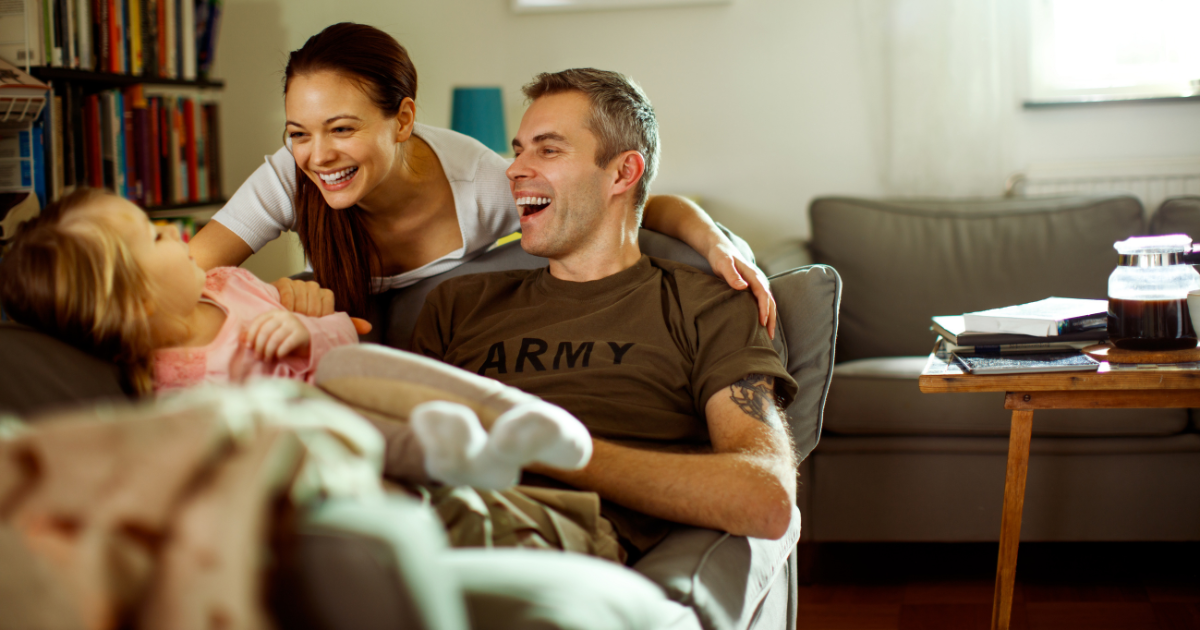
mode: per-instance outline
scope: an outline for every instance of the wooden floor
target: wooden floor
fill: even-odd
[[[996,544],[846,544],[819,544],[814,555],[813,584],[799,586],[799,630],[985,630],[989,628],[997,548]],[[1200,630],[1200,543],[1023,543],[1020,549],[1012,629]]]

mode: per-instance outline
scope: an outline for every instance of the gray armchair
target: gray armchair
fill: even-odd
[[[670,618],[675,603],[689,607],[700,627],[711,629],[796,627],[796,551],[801,515],[797,514],[787,535],[779,541],[748,539],[706,529],[681,527],[632,567],[663,590],[664,618]],[[833,354],[842,281],[831,266],[815,265],[779,273],[771,278],[771,287],[780,308],[776,346],[787,368],[799,384],[799,394],[787,411],[799,459],[805,458],[815,447],[820,435],[822,413],[832,373]],[[508,269],[527,269],[545,266],[546,260],[526,254],[516,242],[491,251],[456,269],[407,288],[377,296],[371,319],[376,326],[370,338],[393,347],[407,349],[416,317],[428,293],[444,279],[460,275]],[[711,272],[711,268],[698,253],[677,240],[644,229],[639,237],[642,251],[652,256],[684,262]],[[568,612],[597,596],[593,591],[580,590],[571,601],[559,601],[561,611]],[[551,625],[537,627],[602,628],[603,623]],[[747,244],[731,234],[743,251],[752,256]],[[624,627],[644,627],[632,622]]]

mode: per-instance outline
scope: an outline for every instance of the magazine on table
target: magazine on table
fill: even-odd
[[[992,354],[954,353],[955,358],[968,373],[980,375],[1060,372],[1079,371],[1095,371],[1102,363],[1079,351],[1030,353],[998,355]]]

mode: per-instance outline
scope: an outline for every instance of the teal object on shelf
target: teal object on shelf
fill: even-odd
[[[497,153],[505,153],[508,149],[508,140],[505,128],[501,91],[500,87],[484,87],[464,88],[460,87],[453,90],[451,129],[475,138]]]

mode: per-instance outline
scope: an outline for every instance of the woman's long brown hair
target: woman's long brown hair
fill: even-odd
[[[335,211],[326,202],[320,190],[297,165],[296,229],[317,282],[334,293],[337,308],[358,316],[365,316],[373,278],[381,272],[380,252],[358,207]],[[405,98],[415,99],[417,87],[416,71],[405,49],[389,35],[371,26],[351,23],[338,23],[309,38],[303,47],[291,53],[285,73],[285,95],[293,77],[330,70],[354,79],[385,115],[394,118]]]

